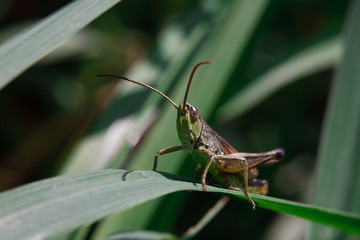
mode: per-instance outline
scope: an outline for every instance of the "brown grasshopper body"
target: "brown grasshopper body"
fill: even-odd
[[[256,179],[258,172],[256,167],[266,164],[277,162],[283,158],[284,154],[284,150],[280,148],[268,152],[260,153],[249,153],[239,152],[234,148],[224,139],[219,135],[203,120],[194,106],[187,103],[185,109],[181,103],[178,110],[177,125],[179,138],[183,144],[182,149],[189,151],[199,164],[204,167],[201,178],[203,189],[206,192],[206,177],[209,172],[217,183],[226,188],[244,192],[255,210],[255,204],[247,192],[265,195],[268,189],[267,180],[260,180]],[[189,117],[186,117],[188,113]]]
[[[284,157],[285,151],[280,148],[270,151],[262,153],[249,153],[239,152],[213,130],[201,117],[197,109],[193,106],[186,102],[192,79],[197,68],[203,64],[208,64],[211,62],[200,62],[194,68],[191,74],[188,84],[183,102],[179,105],[175,104],[169,97],[148,85],[126,78],[114,75],[97,75],[100,76],[107,76],[119,78],[129,81],[148,88],[158,93],[172,103],[177,110],[177,127],[178,135],[182,145],[166,148],[158,151],[155,156],[153,170],[157,170],[158,156],[180,150],[190,153],[193,157],[203,169],[201,179],[203,191],[206,191],[206,178],[209,172],[217,183],[223,187],[230,189],[244,192],[244,193],[255,210],[255,204],[250,197],[249,192],[263,195],[267,194],[268,185],[266,180],[260,180],[256,179],[258,174],[257,167],[267,164],[277,162]]]

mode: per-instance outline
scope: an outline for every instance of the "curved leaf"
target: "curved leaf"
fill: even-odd
[[[9,40],[0,46],[0,90],[12,80],[64,42],[87,25],[93,20],[121,0],[77,0],[68,4],[64,7],[38,22]]]
[[[356,1],[350,5],[347,19],[344,26],[345,31],[344,38],[344,54],[334,81],[330,95],[329,105],[327,111],[326,120],[321,135],[321,139],[319,148],[316,177],[313,202],[318,205],[335,209],[339,209],[360,214],[360,209],[359,205],[360,197],[360,176],[358,173],[359,168],[360,140],[359,134],[360,126],[360,97],[359,93],[360,85],[360,72],[359,68],[360,54],[359,42],[360,40],[360,30],[358,26],[360,22],[360,2]],[[319,226],[313,225],[311,231],[311,239],[354,239],[339,232]]]
[[[0,194],[0,239],[39,239],[73,230],[82,225],[91,223],[110,214],[123,211],[157,197],[177,191],[190,190],[202,191],[201,184],[195,182],[191,179],[169,174],[150,171],[132,171],[107,169],[72,175],[56,177],[29,184]],[[296,216],[332,226],[342,230],[360,235],[360,216],[298,203],[264,196],[252,195],[254,201],[261,207]],[[246,199],[244,195],[239,192],[208,186],[208,192],[227,194],[233,197]]]
[[[218,110],[218,119],[221,121],[227,121],[235,117],[252,108],[281,88],[301,78],[330,67],[336,64],[340,59],[342,51],[341,38],[338,36],[319,43],[317,43],[310,47],[301,51],[277,66],[274,67],[253,81],[232,99]]]
[[[128,239],[135,240],[163,240],[168,239],[166,240],[175,239],[173,240],[178,239],[177,237],[168,233],[164,233],[152,231],[127,231],[125,232],[117,233],[107,237],[103,240],[130,240]]]

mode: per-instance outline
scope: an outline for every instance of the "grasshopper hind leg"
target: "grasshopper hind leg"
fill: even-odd
[[[243,190],[240,188],[229,185],[228,188],[228,189],[238,191],[240,191],[244,193],[248,200],[251,204],[254,211],[256,209],[256,205],[251,198],[247,190],[247,188]]]

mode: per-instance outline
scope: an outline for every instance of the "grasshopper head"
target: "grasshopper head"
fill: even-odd
[[[185,95],[182,103],[177,107],[178,111],[177,116],[177,129],[179,138],[183,145],[187,147],[187,149],[192,149],[195,142],[201,134],[202,124],[202,120],[197,109],[193,106],[186,102],[190,87],[193,77],[198,67],[204,64],[209,64],[212,62],[201,62],[196,64],[191,73],[185,93]]]
[[[196,140],[201,134],[202,123],[201,118],[197,109],[193,106],[187,103],[185,105],[181,103],[178,108],[177,115],[177,129],[179,138],[183,145],[187,146],[191,148]]]

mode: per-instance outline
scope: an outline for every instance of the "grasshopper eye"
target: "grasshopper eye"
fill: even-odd
[[[200,116],[199,115],[198,111],[194,106],[190,106],[190,118],[192,122],[194,122],[198,120]]]

